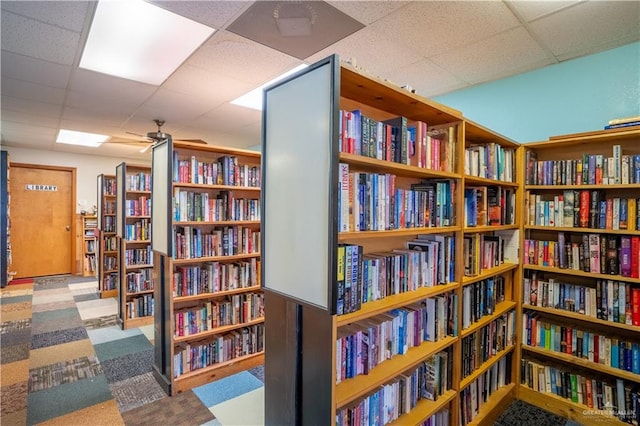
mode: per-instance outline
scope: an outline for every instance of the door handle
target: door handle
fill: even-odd
[[[70,231],[70,225],[66,225],[66,227],[65,227],[67,231]]]

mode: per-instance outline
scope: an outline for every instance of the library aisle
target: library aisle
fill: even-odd
[[[264,423],[263,390],[263,370],[259,368],[199,387],[170,398],[163,392],[151,373],[153,362],[153,325],[123,331],[116,324],[117,306],[115,298],[100,299],[95,279],[65,276],[40,278],[4,288],[0,293],[1,319],[1,362],[0,366],[1,390],[1,417],[3,425],[46,424],[84,425],[90,418],[92,424],[117,424],[136,425],[149,424],[230,425],[259,425]]]

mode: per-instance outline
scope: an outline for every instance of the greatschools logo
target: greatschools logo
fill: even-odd
[[[619,410],[612,404],[607,402],[602,409],[587,409],[582,411],[583,415],[597,417],[591,420],[598,422],[608,422],[611,420],[602,416],[609,416],[616,417],[624,421],[626,419],[633,419],[633,411]]]

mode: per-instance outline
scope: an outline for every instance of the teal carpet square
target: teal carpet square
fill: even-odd
[[[153,348],[153,346],[143,334],[133,336],[117,340],[94,345],[94,348],[98,357],[101,362],[134,353],[145,351]]]
[[[23,296],[2,297],[0,297],[0,305],[5,305],[15,303],[30,302],[32,299],[32,295],[21,295]]]
[[[74,308],[69,308],[49,311],[41,312],[34,312],[32,316],[32,323],[45,322],[66,319],[70,319],[79,318],[79,313],[77,308],[73,307]]]
[[[211,407],[215,405],[231,399],[261,387],[264,386],[262,382],[254,376],[248,372],[245,371],[196,388],[192,389],[195,394],[207,407]]]
[[[98,376],[66,384],[28,394],[28,401],[27,424],[33,425],[54,418],[109,400],[113,398],[104,375]]]

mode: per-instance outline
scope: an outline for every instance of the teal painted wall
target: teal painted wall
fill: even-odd
[[[613,118],[636,116],[640,115],[640,41],[622,47],[579,58],[496,81],[479,85],[432,98],[437,101],[461,111],[467,118],[519,142],[529,142],[547,140],[549,136],[600,130]]]

